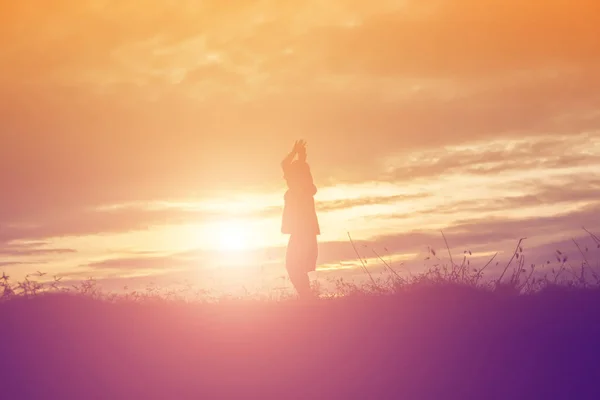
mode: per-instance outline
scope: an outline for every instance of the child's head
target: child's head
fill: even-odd
[[[290,181],[298,183],[303,182],[310,178],[310,170],[306,162],[299,160],[294,160],[290,166],[286,179],[290,180]]]

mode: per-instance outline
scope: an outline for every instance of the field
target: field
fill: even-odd
[[[2,279],[0,311],[0,399],[379,399],[600,399],[600,293],[596,271],[588,259],[576,270],[565,261],[549,275],[540,275],[520,263],[519,247],[501,278],[486,279],[482,267],[468,269],[458,263],[447,264],[406,280],[390,269],[390,279],[383,283],[374,279],[364,287],[340,282],[340,296],[326,296],[306,302],[293,299],[223,298],[209,301],[157,294],[105,295],[88,282],[70,290],[40,285],[33,281],[12,285],[9,279]]]

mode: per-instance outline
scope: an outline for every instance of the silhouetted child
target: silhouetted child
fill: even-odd
[[[311,297],[310,283],[308,273],[315,270],[318,254],[317,235],[321,234],[315,208],[314,197],[317,191],[308,163],[306,161],[306,142],[297,140],[292,151],[282,162],[282,166],[288,189],[284,196],[285,202],[282,221],[282,233],[290,235],[286,256],[286,267],[291,281],[301,298]],[[294,160],[297,155],[298,159]]]

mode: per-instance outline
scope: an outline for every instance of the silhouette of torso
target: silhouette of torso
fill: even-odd
[[[296,235],[320,235],[320,229],[317,218],[314,200],[314,196],[318,190],[314,184],[309,165],[304,161],[294,161],[293,163],[283,163],[284,178],[287,183],[288,189],[284,197],[285,201],[282,224],[282,233]]]

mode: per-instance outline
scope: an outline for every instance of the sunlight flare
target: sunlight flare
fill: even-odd
[[[233,251],[234,252],[246,250],[249,248],[252,233],[250,227],[242,221],[232,220],[220,222],[217,231],[217,245],[219,250],[225,252]]]

